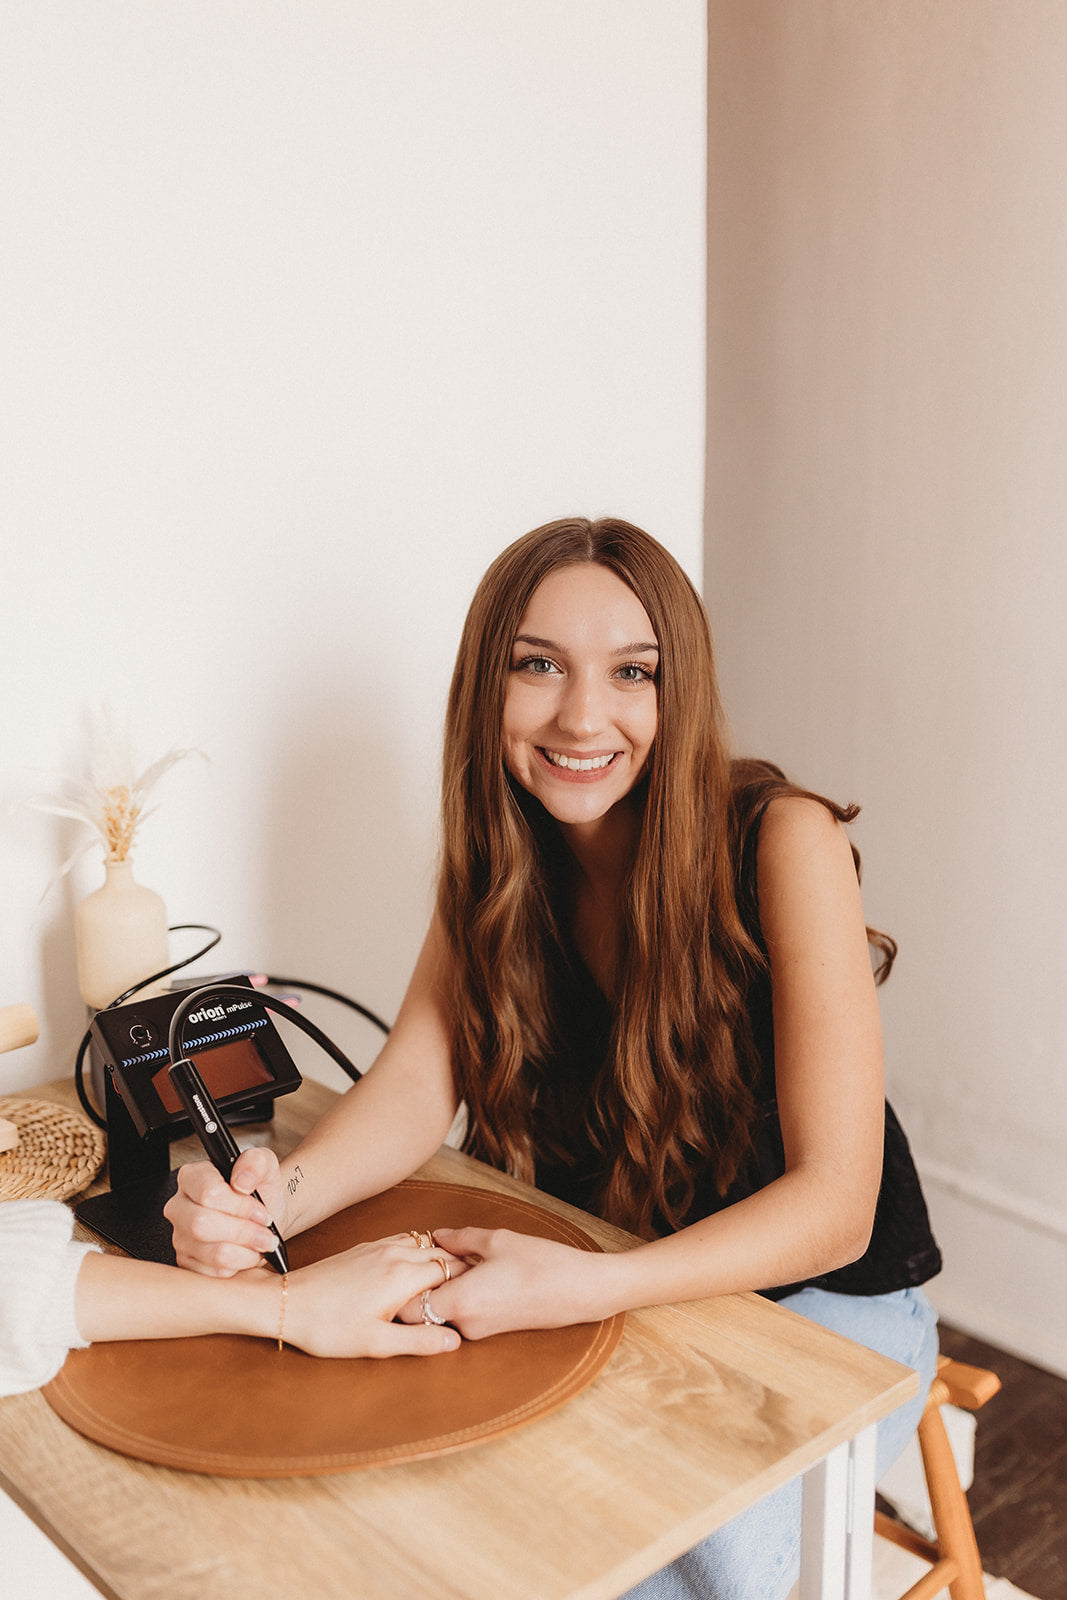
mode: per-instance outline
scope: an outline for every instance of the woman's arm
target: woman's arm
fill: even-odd
[[[209,1275],[226,1276],[258,1264],[261,1251],[272,1247],[268,1224],[272,1218],[286,1239],[363,1197],[378,1193],[411,1174],[441,1146],[457,1111],[445,1009],[442,996],[443,938],[436,918],[427,936],[398,1017],[383,1050],[362,1080],[342,1096],[280,1167],[272,1152],[257,1147],[240,1156],[228,1185],[208,1162],[199,1162],[180,1168],[178,1192],[165,1207],[179,1264]],[[262,1196],[263,1206],[251,1197],[254,1189]]]
[[[445,1247],[461,1255],[482,1257],[482,1263],[462,1280],[434,1292],[433,1306],[469,1338],[513,1327],[548,1326],[602,1317],[618,1310],[793,1282],[831,1270],[861,1256],[868,1242],[880,1180],[884,1099],[880,1024],[857,880],[845,832],[824,807],[804,798],[788,798],[771,803],[761,826],[757,864],[761,922],[771,966],[778,1103],[785,1151],[785,1174],[755,1195],[667,1237],[616,1255],[595,1256],[509,1233],[438,1230]]]
[[[377,1356],[436,1353],[458,1347],[459,1335],[452,1329],[394,1324],[393,1318],[408,1301],[441,1281],[441,1259],[455,1277],[467,1269],[439,1249],[422,1251],[408,1234],[361,1245],[281,1278],[265,1267],[228,1279],[209,1278],[161,1265],[101,1254],[95,1246],[72,1240],[73,1213],[58,1201],[27,1200],[0,1203],[0,1395],[20,1393],[47,1383],[60,1369],[70,1349],[101,1340],[180,1337],[222,1332],[278,1339],[321,1356]]]
[[[405,1326],[392,1320],[408,1300],[442,1281],[436,1259],[407,1236],[396,1236],[359,1246],[289,1274],[284,1289],[280,1277],[265,1267],[230,1278],[213,1278],[117,1256],[89,1254],[82,1263],[74,1290],[77,1328],[86,1342],[183,1337],[222,1332],[276,1339],[283,1329],[285,1342],[320,1356],[340,1357],[433,1354],[457,1348],[461,1340],[454,1330],[425,1325]],[[461,1263],[449,1261],[456,1274],[464,1270]]]

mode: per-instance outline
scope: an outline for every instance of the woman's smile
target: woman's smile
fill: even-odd
[[[551,766],[563,773],[572,781],[600,777],[616,759],[620,752],[614,751],[604,754],[592,754],[577,752],[563,752],[543,749],[539,752]]]

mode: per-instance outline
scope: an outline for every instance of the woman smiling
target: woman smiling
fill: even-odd
[[[438,1241],[472,1268],[402,1312],[446,1320],[466,1338],[603,1318],[623,1309],[755,1289],[916,1368],[928,1386],[936,1357],[935,1317],[919,1286],[941,1265],[905,1139],[885,1100],[873,946],[883,980],[895,954],[892,941],[864,927],[856,857],[843,828],[856,812],[793,785],[770,763],[735,759],[729,748],[705,610],[688,579],[662,545],[625,521],[570,519],[538,528],[502,552],[477,589],[460,642],[445,724],[443,843],[435,916],[395,1027],[377,1062],[280,1169],[268,1151],[247,1152],[227,1187],[211,1167],[184,1168],[169,1211],[180,1263],[217,1275],[252,1266],[271,1242],[255,1188],[286,1235],[408,1175],[437,1149],[462,1102],[469,1152],[632,1231],[632,1250],[598,1256],[501,1230],[436,1230]],[[799,1555],[799,1486],[786,1486],[634,1592],[651,1596],[778,1597],[792,1584]],[[901,1450],[921,1414],[923,1396],[879,1426],[880,1466]]]

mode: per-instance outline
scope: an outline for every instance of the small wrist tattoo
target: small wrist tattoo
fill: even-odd
[[[301,1167],[297,1165],[294,1170],[294,1174],[287,1182],[287,1188],[290,1196],[294,1194],[303,1176]]]

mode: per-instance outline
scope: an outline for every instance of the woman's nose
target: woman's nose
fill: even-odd
[[[599,686],[587,678],[576,676],[568,681],[558,708],[557,721],[561,731],[582,739],[587,739],[600,731],[604,724],[603,698]]]

